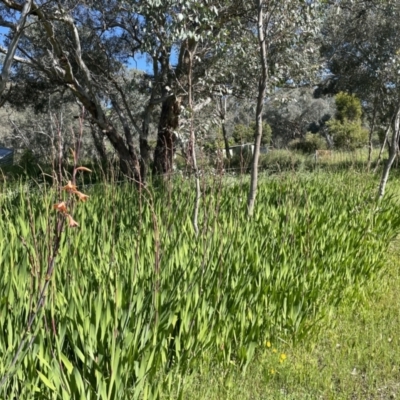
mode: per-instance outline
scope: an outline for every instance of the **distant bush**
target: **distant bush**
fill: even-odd
[[[13,181],[17,181],[23,178],[35,178],[33,179],[43,178],[43,171],[51,175],[51,171],[49,165],[44,164],[39,161],[41,161],[31,150],[27,149],[23,151],[23,153],[18,156],[14,158],[14,164],[7,166],[2,166],[0,169],[1,180]]]
[[[261,154],[259,161],[259,165],[261,169],[275,170],[279,171],[286,170],[297,170],[302,168],[305,164],[305,157],[299,153],[293,152],[289,150],[273,150],[266,154]]]
[[[31,169],[37,166],[38,162],[37,158],[34,154],[32,150],[28,149],[25,149],[21,155],[18,163],[20,166],[26,169]]]
[[[368,130],[362,127],[360,121],[347,121],[341,122],[335,118],[334,120],[328,121],[329,131],[333,138],[335,147],[337,148],[349,150],[354,150],[362,147],[368,143]]]
[[[326,140],[318,134],[314,134],[310,132],[305,135],[305,137],[301,139],[295,139],[289,143],[289,148],[292,150],[297,150],[306,153],[310,154],[315,153],[316,150],[321,149],[326,149],[327,145]]]
[[[218,138],[207,140],[205,140],[203,144],[203,150],[208,154],[214,155],[216,151],[225,149],[225,145],[224,141],[222,137],[216,137]],[[233,146],[235,143],[233,139],[234,138],[229,138],[228,141],[229,146]]]
[[[226,157],[226,159],[224,159],[224,164],[226,169],[234,170],[238,172],[243,173],[249,172],[252,160],[252,156],[251,152],[245,152],[241,154],[235,154],[229,161]]]
[[[359,99],[353,95],[341,92],[335,96],[335,100],[337,108],[336,118],[327,122],[329,128],[329,132],[333,138],[335,147],[348,150],[353,150],[361,147],[368,143],[368,130],[362,127],[362,123],[361,119],[362,113],[361,103]]]
[[[235,142],[235,143],[239,144],[250,143],[254,142],[255,135],[256,131],[256,126],[255,122],[254,122],[247,126],[242,124],[237,124],[234,129],[232,136]],[[264,146],[270,144],[272,135],[272,130],[269,124],[264,122],[263,125],[263,133],[261,143]]]
[[[152,150],[154,150],[156,146],[157,142],[157,140],[153,139],[149,139],[148,142],[148,144]]]
[[[379,142],[379,145],[382,145],[384,141],[386,133],[386,128],[380,127],[374,133],[374,135],[378,138]]]
[[[336,115],[336,119],[341,122],[350,121],[361,121],[362,113],[361,101],[354,95],[348,94],[349,93],[339,92],[335,97],[335,102],[337,109]]]

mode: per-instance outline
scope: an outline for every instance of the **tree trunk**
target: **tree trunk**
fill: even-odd
[[[178,128],[179,124],[180,106],[180,99],[173,96],[168,98],[163,102],[158,130],[158,135],[156,147],[154,154],[153,172],[156,174],[164,174],[168,173],[172,170],[174,153],[175,139],[175,135],[174,131]]]
[[[105,166],[107,163],[107,157],[106,150],[103,138],[103,135],[101,131],[95,125],[91,124],[90,127],[94,145],[102,164]]]
[[[377,158],[375,167],[373,172],[376,173],[377,170],[382,156],[382,154],[386,145],[388,138],[392,126],[393,116],[385,132],[384,140],[380,149],[379,154]],[[389,149],[389,154],[390,152],[390,145],[388,145]]]
[[[145,184],[147,177],[148,166],[150,161],[150,147],[148,143],[150,114],[153,107],[152,103],[155,94],[153,88],[150,100],[145,110],[143,118],[142,128],[141,130],[132,113],[123,88],[115,81],[113,81],[115,87],[118,91],[121,97],[130,121],[137,133],[139,133],[140,168],[140,180],[141,184]],[[126,139],[128,144],[132,143],[132,136],[129,131],[127,136],[126,131],[124,117],[121,118],[121,109],[115,97],[114,98],[112,103],[118,114],[124,127]]]
[[[264,29],[263,0],[257,0],[258,14],[258,27],[257,25],[261,65],[261,74],[259,79],[256,114],[256,128],[255,143],[251,171],[251,177],[250,188],[248,196],[248,213],[249,217],[252,217],[256,198],[258,181],[258,163],[260,152],[261,142],[263,130],[263,123],[262,118],[264,98],[265,98],[267,85],[268,75],[267,52],[266,41],[264,33]]]
[[[156,148],[154,152],[153,174],[165,174],[171,172],[173,165],[173,160],[175,152],[175,132],[179,126],[179,120],[182,97],[188,93],[183,93],[182,88],[186,88],[188,84],[188,78],[190,59],[190,55],[196,48],[197,42],[193,37],[181,43],[178,60],[178,64],[173,71],[169,63],[171,49],[164,52],[158,60],[161,67],[160,78],[162,89],[162,98],[165,98],[162,104],[162,108],[159,122]],[[173,96],[171,90],[175,93]]]
[[[190,118],[190,154],[193,168],[195,175],[196,191],[196,195],[193,213],[193,217],[192,222],[196,237],[199,233],[198,222],[199,209],[201,196],[201,192],[199,172],[197,164],[196,151],[195,147],[196,143],[196,138],[194,126],[194,117],[193,94],[193,58],[195,50],[191,51],[188,43],[187,50],[189,57],[188,84],[188,105],[191,113]]]
[[[140,175],[139,160],[133,148],[133,152],[130,152],[125,143],[123,139],[118,133],[114,127],[109,126],[105,133],[118,154],[120,161],[120,165],[121,171],[126,177],[133,178],[136,182],[140,182]]]
[[[219,111],[221,121],[221,125],[224,143],[226,156],[226,157],[229,163],[231,159],[231,158],[229,142],[227,137],[226,122],[226,97],[221,96],[219,100],[220,100]]]
[[[376,97],[374,103],[374,108],[373,113],[372,120],[369,132],[369,138],[368,153],[367,170],[369,171],[371,166],[372,152],[373,146],[372,142],[372,138],[373,132],[375,128],[376,116]]]
[[[2,65],[0,77],[0,97],[4,93],[7,84],[9,80],[9,76],[12,65],[19,41],[23,32],[24,27],[30,11],[32,6],[32,0],[27,0],[24,4],[21,12],[19,21],[15,26],[15,28],[5,56]],[[1,102],[1,107],[5,100],[4,98]]]
[[[150,155],[151,149],[148,143],[149,132],[150,120],[150,115],[153,108],[152,102],[154,95],[153,92],[149,104],[146,108],[144,115],[141,133],[140,134],[139,144],[140,152],[140,173],[142,182],[146,182],[148,172],[148,168],[150,164]]]
[[[140,137],[140,141],[139,145],[140,149],[140,175],[142,183],[145,183],[147,179],[149,160],[150,162],[150,153],[151,149],[148,143],[148,142],[147,138]]]
[[[229,162],[231,159],[230,149],[229,142],[227,137],[227,133],[225,121],[223,121],[222,124],[222,130],[224,143],[226,155],[226,157],[228,160]]]
[[[396,116],[394,121],[393,128],[393,133],[392,138],[389,155],[389,158],[385,166],[382,176],[379,188],[378,197],[380,201],[383,197],[385,192],[386,185],[389,177],[389,173],[393,163],[397,155],[398,151],[399,140],[400,126],[400,108],[398,108]]]

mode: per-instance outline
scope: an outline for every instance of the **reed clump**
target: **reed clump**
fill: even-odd
[[[279,337],[296,342],[316,333],[321,320],[345,298],[358,298],[366,283],[379,276],[390,241],[398,234],[400,226],[400,207],[389,194],[381,204],[375,202],[376,185],[374,179],[354,173],[342,174],[325,173],[288,175],[264,179],[259,188],[257,206],[251,221],[247,217],[244,198],[248,188],[239,181],[204,180],[198,237],[192,230],[191,213],[195,195],[191,183],[183,179],[161,188],[149,188],[139,191],[129,184],[103,184],[81,189],[91,199],[75,208],[73,216],[80,226],[63,230],[43,310],[32,329],[33,341],[0,390],[2,398],[123,399],[156,397],[176,384],[176,378],[196,367],[206,352],[220,363],[234,362],[246,367],[258,347]],[[6,375],[19,344],[30,314],[36,307],[37,294],[47,278],[45,266],[52,253],[51,241],[55,219],[60,217],[54,207],[57,191],[44,187],[31,192],[21,191],[14,196],[0,195],[0,263],[2,270],[0,281],[0,376]]]

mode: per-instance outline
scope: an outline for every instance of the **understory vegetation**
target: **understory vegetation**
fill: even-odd
[[[206,398],[233,398],[238,392],[246,372],[256,379],[259,373],[264,377],[258,384],[282,389],[283,399],[296,379],[308,380],[308,368],[297,372],[298,363],[315,362],[313,354],[321,343],[329,347],[334,339],[326,330],[340,310],[353,310],[361,316],[364,302],[375,282],[378,286],[391,259],[388,248],[400,229],[400,205],[389,192],[381,203],[376,202],[376,180],[356,171],[335,174],[316,170],[313,174],[297,172],[261,178],[253,219],[248,219],[245,208],[248,179],[220,177],[203,178],[198,237],[194,233],[191,220],[195,194],[189,180],[178,178],[137,191],[130,183],[107,183],[85,186],[79,178],[76,185],[90,197],[87,202],[77,204],[66,194],[45,185],[2,185],[0,197],[0,263],[2,270],[0,281],[0,369],[2,398],[94,399],[171,397],[204,398],[205,385],[213,392]],[[78,227],[65,227],[58,245],[55,230],[60,217],[52,207],[60,203],[63,196]],[[46,281],[50,283],[43,308],[39,295]],[[29,330],[27,321],[35,311],[38,316]],[[53,261],[55,270],[49,282],[48,264]],[[339,328],[349,312],[345,311],[343,318],[336,318]],[[248,398],[277,398],[252,395],[249,387]],[[327,394],[327,390],[315,387],[315,393]],[[344,352],[350,344],[338,342]],[[311,358],[307,361],[303,348],[308,350]],[[363,374],[355,363],[355,374]],[[358,354],[363,358],[364,350],[358,349]]]
[[[400,393],[400,341],[397,333],[400,322],[400,313],[398,305],[398,294],[400,286],[398,239],[392,245],[390,251],[390,260],[381,272],[379,283],[375,280],[365,288],[365,298],[359,302],[350,297],[330,316],[329,321],[317,337],[309,338],[296,346],[282,340],[259,348],[255,358],[244,374],[237,365],[222,366],[212,362],[210,358],[203,362],[195,373],[186,377],[183,398],[192,400],[201,399],[215,400],[219,399],[300,400],[397,399]],[[287,358],[283,361],[282,354]]]
[[[337,1],[227,0],[106,0],[89,1],[0,0],[0,319],[0,399],[100,399],[284,399],[301,400],[390,399],[400,394],[399,288],[398,249],[400,226],[399,176],[400,116],[400,55],[400,0]]]

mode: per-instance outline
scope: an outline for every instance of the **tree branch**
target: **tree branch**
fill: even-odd
[[[26,19],[32,7],[33,0],[27,0],[24,4],[19,21],[15,28],[13,37],[6,52],[6,56],[3,65],[0,78],[0,97],[5,89],[7,83],[9,79],[10,70],[13,62],[15,58],[15,54],[17,49],[20,38],[26,22]]]

